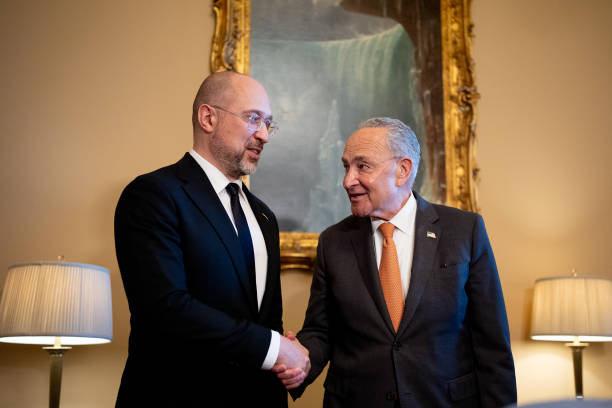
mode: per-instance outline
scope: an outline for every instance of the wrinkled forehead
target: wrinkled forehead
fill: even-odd
[[[383,159],[381,158],[387,157],[391,154],[386,139],[386,128],[361,128],[350,136],[346,143],[342,159],[345,162],[350,162],[358,158]]]

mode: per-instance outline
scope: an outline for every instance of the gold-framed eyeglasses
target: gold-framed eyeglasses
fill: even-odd
[[[246,112],[242,113],[237,113],[226,109],[216,105],[210,105],[214,108],[231,114],[241,119],[247,123],[247,128],[250,133],[254,133],[260,130],[264,125],[266,128],[269,136],[272,136],[278,129],[277,123],[273,121],[271,117],[264,117],[257,112],[253,111]]]

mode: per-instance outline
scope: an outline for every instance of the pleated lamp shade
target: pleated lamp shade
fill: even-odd
[[[590,278],[578,276],[572,277],[559,277],[540,279],[536,281],[534,291],[531,328],[531,338],[535,340],[570,341],[574,340],[591,342],[604,341],[612,341],[612,280],[600,278]]]
[[[10,267],[5,282],[0,301],[0,341],[11,343],[40,344],[54,344],[55,338],[59,337],[62,345],[76,345],[109,343],[112,339],[112,313],[110,275],[108,270],[99,266],[77,263],[45,261],[41,262],[17,264]]]

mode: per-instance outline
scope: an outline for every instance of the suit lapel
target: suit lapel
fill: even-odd
[[[230,220],[218,197],[205,173],[193,158],[187,153],[177,164],[178,168],[177,175],[184,181],[183,188],[186,193],[207,219],[214,229],[226,248],[250,307],[257,311],[257,302],[254,294],[251,289],[249,276],[238,237]]]
[[[274,229],[271,218],[271,214],[267,214],[267,211],[261,207],[250,191],[245,187],[243,187],[243,191],[244,191],[253,212],[257,220],[265,240],[269,259],[273,256],[269,245],[276,241],[274,234],[275,229]]]
[[[358,228],[351,235],[351,240],[361,275],[369,292],[373,299],[380,314],[391,333],[394,333],[393,325],[389,315],[386,303],[383,294],[377,267],[370,219],[367,217],[357,219]]]
[[[272,214],[269,214],[267,210],[261,206],[259,204],[252,193],[245,186],[243,189],[258,223],[263,235],[266,247],[268,258],[266,278],[265,288],[260,309],[260,312],[264,310],[265,305],[274,291],[273,285],[276,280],[270,275],[280,268],[276,263],[278,258],[273,249],[278,248],[278,238],[277,231],[272,220]]]
[[[417,201],[417,209],[415,223],[414,250],[409,289],[405,301],[405,307],[401,323],[398,329],[398,336],[405,330],[413,316],[423,294],[426,285],[431,276],[437,248],[442,232],[440,228],[436,223],[438,219],[435,209],[426,201],[419,196],[415,194]]]

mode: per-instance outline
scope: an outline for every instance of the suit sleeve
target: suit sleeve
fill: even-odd
[[[271,334],[270,330],[244,319],[237,319],[219,310],[212,308],[192,297],[188,291],[183,257],[179,218],[176,205],[161,183],[152,178],[145,178],[141,176],[128,185],[120,198],[115,215],[115,240],[117,257],[131,313],[132,336],[154,336],[149,339],[139,339],[141,343],[168,340],[201,345],[202,352],[248,367],[261,367],[270,343]]]
[[[303,393],[306,387],[314,381],[322,371],[329,361],[330,353],[330,341],[329,337],[328,314],[329,308],[328,304],[327,285],[327,274],[324,251],[326,234],[322,233],[320,237],[317,249],[317,255],[310,296],[303,327],[300,331],[297,336],[302,345],[308,349],[311,366],[310,372],[301,386],[293,390],[289,391],[294,400],[300,397]]]
[[[478,214],[474,224],[470,270],[470,275],[466,288],[469,297],[468,308],[472,338],[472,344],[476,360],[476,371],[482,407],[497,407],[515,404],[517,399],[514,365],[510,345],[510,338],[507,318],[501,286],[495,261],[482,217]]]

